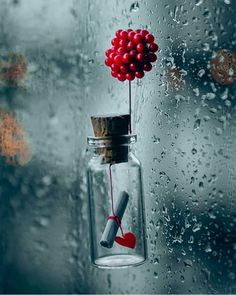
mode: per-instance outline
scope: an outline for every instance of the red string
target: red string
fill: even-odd
[[[112,172],[111,168],[112,164],[109,164],[109,170],[110,186],[110,191],[111,201],[112,215],[108,216],[108,219],[113,219],[117,224],[121,231],[122,236],[124,235],[123,232],[123,230],[121,224],[121,219],[115,214],[114,209],[114,202],[113,193],[112,176]]]
[[[115,221],[120,228],[121,224],[121,220],[117,215],[113,216],[115,215],[110,215],[110,217],[109,215],[107,219],[109,220],[110,219]]]

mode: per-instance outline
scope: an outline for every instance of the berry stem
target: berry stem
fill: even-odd
[[[131,116],[131,81],[129,81],[129,110],[130,120],[129,129],[129,133],[132,133],[131,124],[132,121]]]

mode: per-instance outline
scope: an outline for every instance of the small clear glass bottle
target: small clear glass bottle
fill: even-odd
[[[147,258],[145,226],[145,216],[144,203],[142,189],[142,183],[141,166],[139,161],[131,151],[131,145],[136,142],[136,135],[121,135],[113,137],[88,137],[87,141],[90,148],[93,152],[92,156],[88,164],[88,182],[89,204],[90,227],[91,255],[92,263],[96,266],[102,268],[111,268],[135,266],[142,264]],[[121,229],[118,221],[111,215],[116,215],[118,211],[118,203],[122,197],[128,197],[128,201],[123,205],[122,214],[120,215]],[[134,248],[122,244],[128,242],[122,239],[127,232],[135,237],[136,241]],[[121,244],[113,241],[114,233],[109,232],[109,222],[115,232],[118,227],[116,235],[120,237]],[[111,241],[104,242],[102,237],[110,235]],[[117,212],[113,212],[116,207]]]

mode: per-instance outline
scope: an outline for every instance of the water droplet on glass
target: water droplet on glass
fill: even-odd
[[[205,71],[206,70],[202,69],[200,71],[199,69],[198,75],[200,78],[203,77],[204,73],[205,75]]]
[[[197,87],[195,88],[193,88],[193,93],[196,94],[194,95],[198,97],[200,93],[199,90],[199,88]]]
[[[212,249],[210,243],[208,242],[205,248],[205,252],[208,253],[212,252]]]
[[[197,152],[197,151],[194,147],[191,151],[194,156]]]
[[[209,209],[208,214],[211,219],[216,219],[216,215],[214,214],[212,209]]]
[[[136,0],[136,2],[132,3],[130,7],[130,12],[137,12],[139,9],[139,4]]]
[[[47,227],[49,225],[50,221],[48,217],[41,217],[39,218],[38,218],[35,222],[37,226],[43,227]]]
[[[154,258],[153,263],[155,264],[159,264],[159,259],[158,258]]]
[[[157,279],[158,279],[158,275],[157,272],[154,272],[154,278]]]
[[[213,93],[207,93],[205,97],[205,98],[209,100],[212,100],[217,96]]]
[[[203,14],[204,17],[206,18],[210,18],[211,16],[211,14],[209,10],[206,10]]]
[[[201,121],[202,120],[198,119],[194,122],[194,126],[193,129],[195,130],[199,129]]]
[[[209,51],[210,50],[210,46],[209,43],[203,43],[202,46],[203,51]]]
[[[195,0],[195,4],[196,6],[200,6],[203,2],[203,0]]]
[[[223,135],[222,134],[222,129],[220,127],[216,127],[215,131],[216,130],[215,132],[217,136]]]
[[[221,98],[222,100],[226,100],[228,98],[228,94],[229,90],[227,87],[224,92],[221,94]]]
[[[228,107],[231,107],[231,103],[230,100],[226,99],[225,101],[225,105]]]
[[[156,144],[160,143],[160,138],[154,135],[153,138],[153,142]]]
[[[46,186],[50,186],[52,182],[51,177],[52,176],[47,175],[43,177],[42,180],[43,184]]]
[[[206,280],[209,280],[210,279],[210,275],[211,273],[207,268],[203,268],[202,270],[201,268],[201,272],[205,275]]]
[[[194,225],[192,229],[193,232],[196,232],[200,230],[202,226],[202,224],[201,223],[198,223],[194,224]]]
[[[210,116],[207,116],[207,115],[202,118],[204,118],[204,122],[205,120],[206,122],[210,120]]]
[[[200,189],[204,189],[204,184],[201,180],[201,182],[199,182],[199,187]]]
[[[185,228],[187,228],[191,227],[191,225],[188,219],[188,217],[186,217],[185,220]]]
[[[193,264],[191,260],[189,259],[185,259],[184,262],[184,266],[188,267],[192,267]]]

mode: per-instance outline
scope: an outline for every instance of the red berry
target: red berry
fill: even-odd
[[[136,33],[139,33],[143,30],[140,29],[135,30]]]
[[[127,65],[123,65],[121,66],[120,67],[120,72],[125,74],[128,73],[129,69]]]
[[[122,56],[118,55],[117,54],[114,58],[114,63],[119,66],[121,66],[123,64],[122,60]]]
[[[149,47],[150,51],[154,52],[158,51],[158,47],[159,48],[157,44],[155,43],[151,43]]]
[[[155,62],[157,59],[157,58],[156,54],[152,53],[149,53],[148,57],[149,55],[149,59],[151,62]]]
[[[111,63],[111,67],[112,71],[117,72],[119,72],[119,68],[120,69],[118,65],[117,67],[117,65],[113,63],[112,65]]]
[[[143,53],[139,53],[137,56],[137,60],[140,62],[143,62],[145,58],[145,55]]]
[[[127,44],[127,49],[130,50],[134,49],[135,47],[135,43],[133,41],[129,41],[128,46]]]
[[[108,58],[109,56],[113,51],[112,49],[108,49],[105,53]]]
[[[120,29],[118,30],[117,30],[115,34],[117,38],[120,38],[120,32],[122,32],[122,30]]]
[[[115,78],[117,78],[118,73],[114,71],[111,71],[111,75]]]
[[[142,36],[144,37],[148,34],[150,33],[146,30],[142,30],[141,33]]]
[[[117,53],[113,52],[109,55],[109,60],[110,58],[113,62],[115,56],[117,55],[115,54]]]
[[[135,76],[133,73],[127,73],[126,75],[126,79],[130,81],[134,80]]]
[[[122,62],[129,63],[131,59],[131,57],[129,53],[125,53],[123,56],[122,60],[124,61]]]
[[[118,38],[114,38],[113,40],[112,38],[111,44],[114,46],[118,46],[119,44],[119,39]]]
[[[108,58],[106,59],[105,60],[105,65],[110,67],[112,64],[112,60]]]
[[[122,55],[126,53],[126,51],[124,47],[120,47],[117,49],[117,53],[120,55]]]
[[[122,39],[122,40],[119,41],[119,46],[122,47],[126,48],[128,43],[127,42],[127,41]]]
[[[134,59],[137,57],[137,51],[135,50],[131,50],[129,53],[131,58]]]
[[[137,71],[136,73],[135,71],[135,76],[140,79],[144,77],[144,72],[142,71]]]
[[[136,33],[134,31],[130,31],[128,34],[128,38],[131,42],[132,41]]]
[[[127,31],[123,30],[125,31],[121,31],[119,35],[121,39],[126,40],[128,38],[128,34]]]
[[[127,31],[128,33],[134,31],[132,29],[128,29]]]
[[[143,66],[144,71],[151,71],[152,67],[151,63],[145,63]]]
[[[118,73],[117,76],[118,80],[121,81],[125,81],[126,79],[125,75],[124,75],[120,73]]]
[[[149,43],[155,42],[154,41],[154,36],[152,34],[148,34],[145,36],[145,40]]]
[[[137,70],[137,67],[135,63],[131,63],[129,66],[130,70],[134,72],[138,71]]]
[[[138,44],[138,43],[142,42],[143,37],[142,36],[141,34],[135,34],[133,38],[134,43]]]
[[[145,45],[142,43],[138,43],[136,47],[137,51],[139,52],[143,52],[145,48]]]

